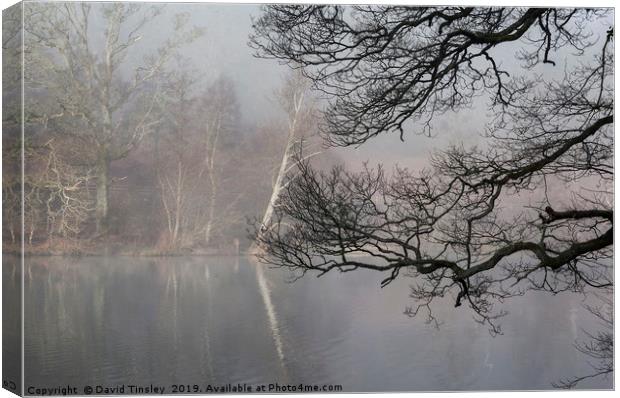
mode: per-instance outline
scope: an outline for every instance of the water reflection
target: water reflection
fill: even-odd
[[[440,331],[402,314],[407,301],[409,280],[399,280],[383,290],[378,288],[379,275],[367,272],[304,278],[291,284],[285,271],[260,268],[239,257],[154,259],[121,257],[113,258],[49,258],[28,260],[25,287],[25,347],[26,385],[153,383],[297,383],[342,384],[346,391],[501,389],[551,389],[550,382],[588,371],[587,362],[572,348],[576,331],[591,318],[582,308],[580,296],[527,296],[513,301],[508,308],[511,312],[504,324],[505,335],[492,339],[484,326],[473,322],[468,312],[453,308],[452,302],[436,310],[445,322]],[[583,385],[583,387],[611,388],[610,380]]]
[[[22,276],[20,258],[3,255],[2,264],[2,336],[2,374],[3,388],[7,389],[17,394],[21,394],[22,382],[21,374],[22,372],[22,323],[21,321],[22,309],[21,301],[22,297]]]

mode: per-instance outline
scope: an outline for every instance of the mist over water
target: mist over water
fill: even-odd
[[[26,385],[46,387],[61,385],[153,383],[167,384],[284,383],[342,384],[344,391],[395,391],[509,389],[550,389],[552,381],[589,371],[586,360],[571,346],[576,338],[582,337],[579,326],[591,321],[591,315],[583,309],[580,295],[529,295],[514,300],[505,306],[510,312],[503,322],[505,334],[494,338],[463,307],[455,309],[450,301],[434,309],[442,323],[439,330],[424,323],[424,318],[410,318],[402,313],[408,302],[408,279],[397,280],[384,289],[379,288],[380,275],[372,272],[326,275],[318,279],[309,275],[291,284],[288,272],[252,264],[244,257],[149,258],[122,257],[62,258],[29,258],[25,268],[25,351]],[[611,388],[611,380],[599,380],[579,386],[585,388]],[[6,276],[17,264],[17,260],[2,269]]]
[[[593,373],[588,359],[574,347],[602,326],[587,308],[584,296],[570,292],[554,295],[535,292],[493,305],[508,312],[502,323],[503,336],[492,337],[484,324],[476,323],[467,304],[454,309],[455,296],[435,303],[432,314],[441,322],[439,329],[425,322],[425,313],[412,319],[403,312],[412,303],[409,286],[417,281],[402,275],[383,289],[379,285],[387,275],[361,269],[343,274],[336,269],[316,279],[311,272],[295,282],[289,271],[267,267],[239,254],[256,246],[270,221],[296,219],[279,211],[289,183],[300,175],[293,157],[304,148],[314,169],[326,172],[338,163],[352,171],[384,165],[387,178],[409,177],[395,166],[405,167],[415,176],[431,166],[431,157],[451,146],[486,149],[495,142],[484,136],[497,109],[488,108],[493,93],[474,94],[468,106],[432,116],[432,137],[424,136],[424,125],[407,122],[402,142],[397,132],[384,131],[361,146],[327,148],[320,131],[325,105],[338,99],[312,89],[312,82],[274,59],[260,58],[248,44],[254,20],[266,11],[257,5],[169,4],[153,15],[151,5],[135,8],[129,3],[95,3],[91,6],[29,2],[12,19],[26,25],[23,42],[18,24],[14,23],[13,50],[3,52],[16,60],[5,64],[4,114],[24,114],[43,115],[21,126],[9,117],[3,124],[3,247],[8,254],[26,249],[24,270],[18,257],[3,255],[4,322],[14,327],[4,330],[5,368],[21,361],[20,323],[22,310],[18,304],[23,274],[25,387],[150,385],[299,384],[341,384],[345,392],[551,389],[553,382]],[[517,229],[520,225],[546,227],[547,204],[557,211],[572,210],[577,194],[592,193],[603,209],[613,211],[613,168],[610,164],[608,177],[561,178],[552,172],[541,184],[493,199],[499,221],[519,239],[533,240]],[[384,236],[410,242],[419,225],[406,226],[407,213],[416,214],[414,189],[387,225]],[[559,49],[557,68],[542,64],[545,80],[561,79],[569,68],[600,53],[598,46],[568,60],[569,49]],[[513,73],[523,69],[516,52],[524,44],[517,41],[490,52]],[[612,126],[591,152],[604,157],[613,144]],[[613,12],[592,26],[592,33],[603,40],[613,20]],[[577,388],[610,389],[612,378],[585,379]],[[612,253],[593,263],[594,276],[608,277]],[[449,244],[456,247],[484,247],[496,232],[484,229],[480,246],[468,240]],[[329,196],[309,211],[318,214],[326,207],[355,196]],[[329,219],[306,217],[319,223],[307,226],[310,233],[334,230]],[[106,54],[119,54],[109,72],[94,78],[88,71],[105,70]],[[360,226],[376,225],[383,212],[372,210]],[[457,231],[467,212],[443,220]],[[539,151],[525,148],[515,163],[536,158]],[[143,73],[152,77],[133,87],[132,80]],[[179,33],[179,44],[166,49],[167,40]],[[65,62],[62,48],[77,48]],[[456,275],[443,274],[448,284],[456,284]],[[303,200],[318,188],[296,195]],[[576,163],[569,157],[558,170]],[[393,232],[390,225],[404,225],[403,231]],[[431,236],[428,252],[433,252],[436,239]],[[147,74],[155,59],[163,63]],[[248,219],[257,229],[248,234]],[[310,265],[317,251],[308,250]],[[26,72],[17,66],[26,61]]]

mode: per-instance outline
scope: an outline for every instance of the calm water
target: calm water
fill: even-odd
[[[262,268],[238,257],[148,259],[144,258],[113,257],[72,259],[62,258],[28,259],[25,270],[25,386],[52,387],[64,384],[77,385],[235,383],[342,384],[344,391],[388,391],[497,389],[548,389],[554,380],[590,372],[586,360],[573,347],[574,339],[583,337],[582,327],[590,330],[595,324],[583,309],[580,295],[533,295],[513,300],[506,308],[511,312],[503,322],[504,336],[490,337],[486,327],[475,323],[465,307],[454,309],[451,302],[436,310],[443,323],[439,330],[404,315],[411,279],[404,278],[380,290],[381,274],[370,272],[326,275],[318,279],[310,275],[292,284],[287,271]],[[612,379],[583,384],[582,387],[611,388]],[[4,264],[5,277],[11,277],[11,264]]]

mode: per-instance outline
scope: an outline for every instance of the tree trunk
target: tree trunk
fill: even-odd
[[[216,196],[217,198],[215,187],[214,179],[211,177],[211,185],[212,189],[211,190],[209,206],[208,211],[208,218],[207,223],[205,229],[205,245],[207,248],[210,243],[215,214]]]
[[[210,189],[210,197],[207,217],[208,219],[205,228],[205,247],[208,247],[211,241],[213,227],[216,207],[217,191],[217,186],[215,164],[215,156],[217,152],[217,146],[221,125],[221,115],[219,115],[209,145],[209,139],[207,142],[207,152],[208,156],[205,160],[205,163],[208,167],[208,174]]]
[[[296,86],[292,97],[284,97],[283,100],[288,102],[290,107],[288,124],[289,128],[286,143],[278,171],[272,190],[272,194],[270,198],[261,223],[259,231],[259,236],[264,232],[272,217],[275,206],[282,190],[286,175],[289,168],[289,161],[291,156],[291,152],[297,135],[297,127],[303,108],[305,94],[301,86]],[[255,239],[250,248],[250,252],[256,252],[258,249]]]
[[[179,241],[179,235],[181,226],[182,208],[182,199],[184,180],[183,166],[181,161],[178,161],[177,166],[176,190],[175,195],[175,211],[174,215],[175,219],[174,225],[172,233],[172,244],[175,249],[180,246]]]
[[[99,155],[96,168],[96,203],[95,210],[96,232],[96,236],[101,236],[107,234],[108,230],[109,188],[109,172],[110,160],[106,153]]]
[[[290,146],[292,145],[291,141],[292,137],[289,137],[289,141],[287,142],[287,146],[284,152],[277,175],[269,202],[263,217],[261,225],[261,229],[267,226],[271,219],[274,209],[276,203],[280,195],[282,189],[287,168],[288,168],[289,160],[290,154],[289,156]]]

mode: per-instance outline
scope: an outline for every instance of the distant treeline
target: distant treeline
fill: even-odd
[[[120,250],[161,253],[200,251],[232,252],[250,245],[246,237],[248,219],[261,217],[272,192],[272,181],[286,142],[281,129],[277,125],[256,127],[251,131],[243,130],[239,122],[240,114],[232,81],[220,79],[200,95],[183,97],[187,93],[170,93],[161,122],[122,158],[112,161],[102,170],[98,169],[97,154],[98,146],[87,139],[78,139],[79,131],[69,134],[62,127],[46,128],[30,126],[26,135],[24,159],[24,231],[26,245],[41,252],[97,252],[103,245],[116,247]],[[18,244],[20,240],[21,219],[20,208],[21,199],[19,166],[21,159],[19,134],[6,134],[3,154],[5,169],[3,180],[4,210],[3,235],[5,244]],[[98,227],[98,197],[104,179],[107,210],[105,227]],[[175,88],[182,91],[188,88],[180,85]]]
[[[187,15],[179,14],[170,22],[174,35],[137,61],[128,55],[139,46],[140,30],[161,14],[158,7],[144,4],[122,3],[43,3],[25,5],[24,80],[24,142],[21,142],[20,91],[21,43],[20,18],[4,18],[5,64],[3,138],[3,233],[5,250],[18,250],[22,236],[22,177],[20,168],[23,148],[24,239],[27,251],[42,253],[99,253],[103,250],[139,254],[238,252],[252,245],[246,233],[248,218],[262,220],[276,198],[274,194],[284,182],[282,174],[290,171],[290,154],[303,137],[311,136],[316,123],[309,121],[309,111],[303,121],[297,120],[302,107],[299,94],[290,78],[279,95],[281,120],[245,122],[234,81],[223,77],[206,81],[200,78],[200,68],[180,58],[177,49],[201,36],[203,32],[187,25]]]

